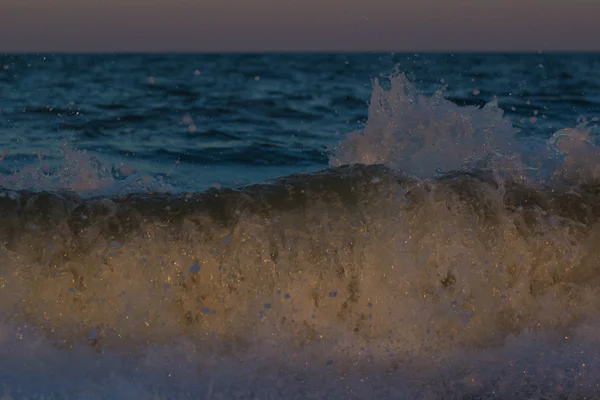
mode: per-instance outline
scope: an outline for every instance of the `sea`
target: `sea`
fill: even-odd
[[[600,399],[600,105],[600,53],[539,53],[523,54],[290,53],[280,54],[0,54],[0,399],[248,399],[424,399]]]

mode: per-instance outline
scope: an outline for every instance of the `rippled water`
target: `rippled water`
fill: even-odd
[[[492,55],[289,54],[285,55],[64,55],[0,56],[0,128],[2,132],[0,146],[9,152],[0,167],[6,172],[26,162],[38,163],[36,153],[51,152],[43,157],[50,161],[62,160],[59,148],[65,141],[75,148],[88,150],[110,164],[122,164],[151,175],[162,174],[179,187],[189,190],[203,189],[214,184],[228,185],[245,184],[298,171],[309,171],[326,167],[328,163],[327,148],[336,145],[348,132],[365,125],[373,78],[391,73],[397,65],[422,90],[432,93],[445,83],[447,98],[459,105],[481,105],[495,99],[524,135],[549,136],[559,128],[572,127],[579,116],[593,117],[600,106],[600,57],[596,55]]]
[[[6,398],[374,399],[543,399],[600,398],[600,252],[600,150],[596,143],[600,110],[600,55],[511,55],[289,54],[285,55],[75,55],[1,56],[0,61],[0,171],[0,382]]]

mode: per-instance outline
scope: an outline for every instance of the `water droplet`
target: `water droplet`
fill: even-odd
[[[91,329],[90,327],[88,334],[88,338],[89,340],[93,340],[97,338],[97,333],[96,328],[92,327]]]

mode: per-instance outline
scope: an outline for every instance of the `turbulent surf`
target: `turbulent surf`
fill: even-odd
[[[600,208],[599,156],[591,134],[594,121],[582,120],[576,128],[559,130],[549,140],[525,141],[497,104],[461,107],[445,99],[442,89],[430,97],[420,94],[402,74],[393,74],[386,85],[376,80],[366,126],[343,140],[331,153],[329,168],[309,173],[294,174],[256,184],[196,191],[139,189],[149,180],[135,178],[120,184],[110,175],[85,174],[77,182],[60,176],[65,170],[33,170],[3,178],[0,199],[0,373],[6,398],[233,398],[248,399],[317,398],[524,399],[595,398],[600,392]],[[29,185],[32,176],[44,185]]]
[[[357,374],[378,371],[384,376],[424,380],[423,374],[441,374],[467,393],[490,392],[507,395],[542,385],[569,387],[569,393],[589,394],[597,390],[599,292],[600,186],[530,188],[516,182],[499,183],[486,171],[452,172],[431,180],[418,180],[380,165],[356,165],[289,177],[237,190],[225,189],[189,194],[146,194],[79,199],[74,194],[7,190],[0,191],[2,262],[0,295],[5,324],[18,324],[20,335],[39,334],[64,352],[83,344],[100,353],[118,354],[186,343],[205,365],[209,360],[246,359],[245,363],[279,362],[278,368],[338,369]],[[515,373],[509,382],[494,380],[506,367]]]

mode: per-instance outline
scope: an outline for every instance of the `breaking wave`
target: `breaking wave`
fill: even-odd
[[[478,107],[460,107],[444,99],[442,90],[431,97],[422,96],[401,73],[391,76],[389,89],[376,81],[365,130],[351,134],[333,151],[330,169],[286,177],[237,189],[221,188],[198,193],[146,190],[86,192],[62,184],[46,190],[5,185],[0,194],[0,347],[0,373],[7,396],[99,398],[126,397],[191,398],[490,398],[590,398],[600,394],[600,248],[600,203],[599,158],[588,121],[559,132],[536,148],[515,138],[516,130],[495,103]]]

